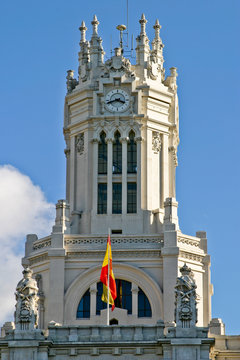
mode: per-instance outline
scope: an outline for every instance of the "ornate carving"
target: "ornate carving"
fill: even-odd
[[[174,165],[176,168],[178,165],[177,151],[176,147],[172,146],[170,148],[169,146],[169,151],[172,152],[173,159]]]
[[[64,151],[66,158],[69,158],[70,154],[70,150],[71,149],[68,148],[64,149]]]
[[[49,237],[49,239],[41,241],[38,242],[33,244],[33,251],[35,251],[46,247],[50,247],[51,245],[51,240]]]
[[[16,329],[21,330],[31,330],[37,327],[38,323],[38,299],[39,301],[38,293],[38,289],[36,280],[32,278],[32,272],[30,268],[23,269],[23,278],[18,284],[16,288],[16,298],[17,304],[16,302],[15,321]]]
[[[76,136],[76,149],[77,151],[80,155],[83,154],[84,150],[84,133],[80,133],[80,134]]]
[[[103,77],[109,77],[109,73],[112,72],[125,72],[127,76],[134,76],[133,72],[131,70],[131,64],[129,59],[123,57],[120,48],[116,48],[115,51],[115,56],[105,62],[104,69],[104,73]]]
[[[68,70],[67,73],[67,78],[66,76],[67,82],[66,81],[67,87],[67,92],[68,94],[72,92],[73,88],[74,90],[77,85],[78,85],[78,81],[74,78],[74,71],[72,70]]]
[[[163,238],[159,236],[155,237],[151,236],[147,237],[113,237],[112,235],[111,242],[113,244],[130,244],[128,243],[134,244],[132,243],[139,244],[145,244],[143,243],[150,244],[159,244],[163,245]],[[79,245],[81,246],[85,244],[105,244],[106,240],[105,236],[97,238],[93,237],[74,238],[72,239],[66,239],[64,242],[65,246],[72,245]]]
[[[203,261],[204,256],[199,255],[188,252],[182,251],[180,251],[180,257],[184,259],[192,260],[197,262],[202,263]]]
[[[114,257],[115,259],[119,258],[123,259],[128,258],[160,258],[161,254],[162,253],[158,250],[151,250],[153,251],[145,250],[138,251],[136,249],[134,252],[124,251],[125,250],[117,251],[119,250],[115,250],[113,251]],[[86,259],[90,257],[98,258],[102,258],[104,255],[105,251],[101,251],[91,251],[71,252],[67,252],[67,258],[86,258]]]
[[[157,132],[153,131],[152,134],[152,151],[153,149],[154,153],[158,153],[161,149],[161,136],[159,132]]]
[[[199,244],[200,244],[199,240],[195,239],[192,239],[184,237],[178,237],[178,243],[181,243],[192,246],[197,247],[199,248]]]
[[[183,328],[187,328],[194,327],[197,321],[197,304],[196,300],[197,296],[196,291],[196,287],[197,287],[192,275],[191,270],[185,263],[184,266],[180,269],[182,276],[177,278],[177,283],[175,287],[175,295],[176,299],[175,304],[176,305],[175,312],[175,319],[176,325]]]

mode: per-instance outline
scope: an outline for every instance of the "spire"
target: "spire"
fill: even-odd
[[[160,37],[160,33],[161,25],[160,26],[159,21],[157,18],[155,24],[153,27],[153,28],[155,31],[155,36],[154,40],[157,41],[161,41]]]
[[[79,29],[81,33],[80,47],[79,56],[79,69],[78,67],[79,80],[81,79],[85,81],[87,78],[87,65],[89,61],[89,43],[90,42],[86,41],[86,34],[87,28],[84,21],[82,21],[81,25],[79,28]]]
[[[98,36],[98,28],[99,22],[96,15],[94,15],[93,20],[91,23],[93,27],[93,31],[92,36]]]
[[[141,25],[141,29],[140,36],[142,35],[146,35],[146,25],[147,21],[145,17],[145,14],[142,14],[141,19],[140,18],[139,22]]]
[[[136,38],[137,44],[136,50],[137,64],[141,65],[145,64],[144,63],[147,59],[149,55],[149,40],[146,33],[146,25],[147,21],[144,14],[142,14],[141,18],[139,21],[141,28],[139,36]]]
[[[92,69],[96,68],[97,67],[103,63],[103,59],[104,53],[102,45],[102,40],[100,36],[98,34],[98,28],[99,22],[96,15],[95,14],[91,23],[93,28],[93,30],[92,35],[90,43],[90,61],[92,64]]]
[[[87,42],[86,41],[86,32],[87,28],[84,21],[82,21],[81,26],[80,25],[79,29],[81,33],[81,43]]]

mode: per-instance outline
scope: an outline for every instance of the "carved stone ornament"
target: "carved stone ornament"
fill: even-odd
[[[68,94],[72,92],[78,84],[78,82],[74,77],[74,71],[72,70],[68,70],[67,73],[67,78],[66,76],[67,82],[66,81],[67,87],[67,92]]]
[[[175,313],[175,319],[176,325],[182,328],[186,328],[195,327],[197,320],[197,304],[196,300],[197,296],[196,291],[196,284],[193,278],[191,273],[191,269],[185,264],[180,270],[183,276],[177,278],[177,283],[175,287],[175,306],[176,304]]]
[[[123,57],[120,48],[116,48],[115,51],[115,56],[111,57],[111,59],[110,59],[105,62],[104,71],[104,77],[108,77],[110,72],[125,72],[127,76],[133,76],[133,74],[131,70],[131,64],[129,59]]]
[[[80,133],[80,134],[76,136],[76,149],[77,151],[80,155],[83,154],[84,150],[84,133]]]
[[[161,149],[161,137],[159,132],[157,132],[153,131],[152,134],[152,151],[153,149],[154,153],[158,153]]]
[[[172,152],[173,162],[175,167],[179,166],[178,165],[178,160],[176,147],[172,146],[170,148],[169,146],[169,151]]]
[[[16,329],[21,330],[32,330],[37,327],[38,323],[38,299],[39,301],[38,293],[38,289],[36,280],[32,278],[32,272],[30,268],[23,269],[23,278],[17,285],[15,294],[17,303],[16,304],[15,319],[15,323]]]

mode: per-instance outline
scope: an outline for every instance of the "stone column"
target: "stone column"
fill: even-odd
[[[112,177],[113,163],[112,158],[113,160],[113,139],[108,138],[107,140],[106,138],[107,144],[108,163],[107,166],[107,214],[110,215],[112,214]]]
[[[137,148],[137,212],[138,214],[141,210],[141,196],[142,192],[141,181],[141,151],[142,137],[138,137],[136,138]]]
[[[96,315],[96,300],[97,288],[97,284],[95,283],[90,286],[90,318],[91,318]]]
[[[66,201],[69,202],[70,198],[70,149],[68,148],[67,147],[64,151],[66,158]]]
[[[123,138],[121,139],[122,147],[122,214],[126,214],[127,212],[127,138]]]
[[[132,284],[132,315],[134,316],[138,316],[138,292],[139,290],[137,285],[133,283]]]
[[[98,193],[98,141],[97,139],[93,139],[93,169],[92,188],[92,209],[94,214],[97,214]]]
[[[163,134],[162,154],[162,167],[161,171],[162,177],[161,175],[162,191],[162,197],[163,205],[166,198],[169,197],[169,162],[168,143],[168,136],[167,134]]]

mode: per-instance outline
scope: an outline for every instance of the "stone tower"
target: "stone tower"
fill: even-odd
[[[160,27],[158,19],[154,25],[155,35],[150,46],[146,31],[147,20],[143,14],[140,20],[140,33],[137,38],[136,63],[132,65],[121,47],[116,48],[112,57],[105,62],[101,38],[98,33],[99,23],[95,15],[92,22],[92,34],[89,42],[86,38],[87,27],[83,21],[80,28],[81,35],[79,57],[78,79],[74,79],[74,72],[70,69],[67,74],[67,94],[65,100],[64,121],[65,151],[67,164],[66,185],[66,200],[59,200],[56,206],[56,219],[51,235],[40,240],[33,234],[27,236],[26,249],[23,265],[30,266],[38,282],[39,292],[39,326],[44,329],[51,320],[66,325],[106,324],[106,311],[100,299],[101,295],[100,272],[106,246],[107,232],[111,229],[114,274],[117,280],[118,296],[115,309],[111,314],[112,323],[127,324],[154,324],[161,318],[168,327],[174,320],[175,287],[180,268],[186,263],[191,268],[197,288],[198,326],[207,326],[211,318],[210,258],[207,254],[206,232],[198,232],[195,237],[182,234],[178,224],[177,205],[175,197],[175,171],[177,164],[177,148],[179,141],[179,118],[177,90],[177,70],[172,66],[169,77],[165,77],[162,41],[160,37]]]

